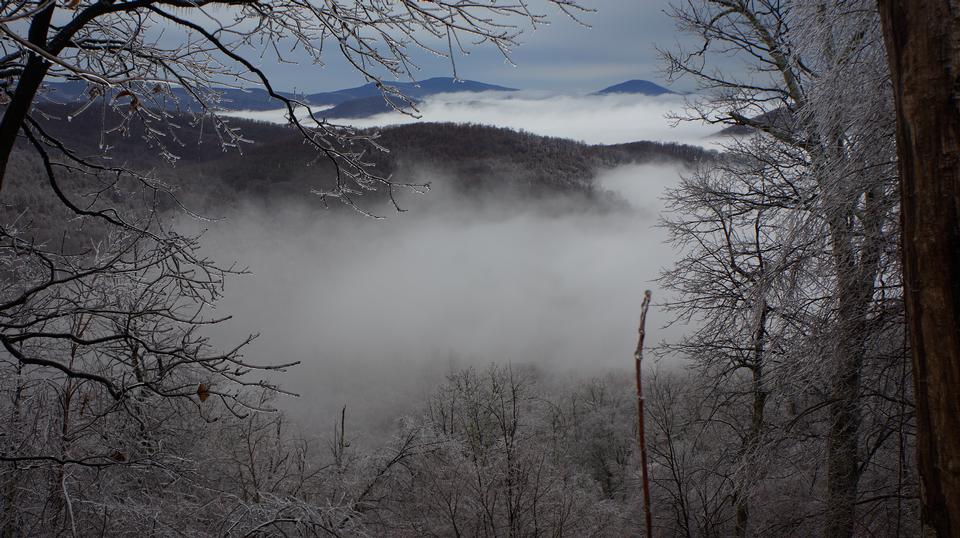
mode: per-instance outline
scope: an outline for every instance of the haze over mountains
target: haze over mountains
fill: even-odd
[[[329,107],[324,112],[327,117],[344,118],[363,118],[405,107],[407,102],[399,96],[404,96],[415,104],[430,96],[445,94],[491,92],[514,92],[520,89],[470,80],[459,80],[449,77],[436,77],[417,82],[384,82],[383,87],[373,82],[360,86],[333,91],[306,94],[278,91],[278,95],[299,100],[316,107]],[[271,97],[266,90],[259,88],[246,89],[226,88],[216,88],[222,95],[219,106],[226,111],[265,111],[283,108],[282,104]],[[87,83],[80,81],[50,82],[44,98],[53,102],[68,103],[74,101],[86,101],[91,95]],[[624,94],[647,96],[655,96],[675,93],[647,80],[631,80],[598,90],[594,95]],[[169,97],[158,92],[159,107],[189,110],[196,108],[196,101],[184,88],[172,87]]]
[[[674,122],[674,116],[683,111],[690,95],[672,91],[647,80],[630,80],[587,93],[566,93],[514,88],[475,81],[440,77],[428,79],[415,83],[393,83],[385,92],[372,83],[355,87],[306,95],[280,94],[310,104],[314,114],[333,123],[358,128],[374,128],[419,122],[472,123],[526,131],[534,134],[578,140],[590,144],[619,144],[644,140],[698,145],[710,149],[720,149],[725,136],[739,133],[718,133],[717,127],[695,122]],[[222,89],[222,96],[205,96],[218,104],[223,115],[278,124],[288,124],[288,110],[261,89],[246,90]],[[89,91],[83,82],[51,83],[41,101],[51,104],[64,104],[81,110],[90,103]],[[146,92],[138,105],[154,109],[197,111],[196,101],[180,88],[171,88],[169,92]],[[113,96],[114,106],[125,105],[128,98]],[[297,113],[303,117],[308,113],[300,107]]]

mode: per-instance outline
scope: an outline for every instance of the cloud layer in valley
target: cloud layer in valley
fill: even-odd
[[[363,127],[373,127],[422,121],[437,122],[476,123],[522,130],[536,134],[577,140],[593,144],[614,144],[645,140],[685,143],[707,147],[716,147],[716,140],[708,138],[718,132],[718,127],[692,122],[676,122],[668,116],[684,111],[685,97],[680,95],[645,96],[633,94],[583,95],[552,94],[543,92],[522,91],[442,94],[431,96],[419,105],[419,119],[396,112],[387,113],[360,119],[329,119],[334,122]],[[285,123],[285,110],[259,112],[238,111],[231,114],[256,120]]]
[[[392,420],[408,402],[420,400],[451,366],[494,362],[535,363],[552,370],[599,371],[630,366],[642,292],[673,257],[657,224],[662,189],[677,182],[679,168],[665,165],[624,166],[601,174],[597,181],[628,199],[632,208],[605,212],[569,205],[561,212],[556,204],[519,204],[494,199],[483,202],[445,192],[442,176],[429,195],[406,201],[409,212],[378,221],[352,213],[312,213],[292,205],[278,213],[246,208],[231,222],[212,227],[205,241],[219,260],[237,259],[254,273],[229,286],[221,308],[236,317],[215,336],[222,342],[252,331],[262,333],[246,354],[256,362],[303,361],[281,380],[284,387],[304,396],[284,404],[305,420],[329,421],[344,403],[359,422],[375,428],[378,419]],[[654,339],[675,337],[679,329],[659,330],[666,318],[655,310],[651,318]]]

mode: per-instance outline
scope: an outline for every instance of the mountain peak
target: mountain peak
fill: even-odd
[[[633,79],[596,91],[594,95],[601,95],[622,93],[627,94],[640,94],[653,96],[667,94],[674,94],[674,92],[657,84],[650,81],[639,79]]]

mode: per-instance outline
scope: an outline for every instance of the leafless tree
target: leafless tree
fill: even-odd
[[[466,43],[491,45],[507,56],[523,27],[546,22],[537,9],[553,6],[573,17],[583,11],[574,0],[547,0],[543,3],[445,0],[435,2],[371,0],[334,2],[41,0],[0,2],[0,184],[3,188],[0,229],[0,372],[5,430],[0,446],[3,529],[31,534],[159,528],[157,534],[173,534],[192,522],[215,535],[283,531],[349,536],[365,504],[362,494],[297,493],[296,485],[313,471],[294,464],[289,438],[267,435],[283,421],[258,415],[273,408],[261,394],[282,392],[274,375],[292,364],[243,357],[248,338],[225,350],[213,345],[204,332],[229,317],[213,311],[229,279],[244,272],[242,267],[220,265],[200,253],[200,238],[179,232],[170,210],[184,211],[175,187],[146,171],[110,161],[110,139],[135,137],[173,163],[184,145],[178,125],[203,126],[226,151],[250,142],[220,114],[223,88],[261,88],[287,112],[290,126],[319,156],[335,162],[334,178],[317,178],[319,194],[354,206],[359,193],[380,189],[392,198],[396,184],[369,171],[366,154],[377,147],[372,137],[326,122],[308,103],[274,87],[260,60],[288,61],[286,51],[296,49],[312,66],[321,66],[329,53],[341,56],[402,109],[407,104],[387,80],[415,76],[415,48],[453,59]],[[74,117],[96,111],[102,115],[101,154],[92,156],[72,147],[56,134]],[[45,107],[46,83],[66,81],[84,83],[86,98],[59,118]],[[224,446],[204,442],[234,426],[237,439],[255,446],[245,455],[224,456]],[[203,517],[177,518],[210,502]],[[209,463],[230,460],[239,473]]]
[[[805,293],[811,285],[807,264],[821,243],[800,233],[795,212],[801,211],[806,201],[797,189],[803,178],[793,177],[783,182],[785,167],[772,165],[774,155],[781,164],[798,158],[778,142],[759,136],[732,145],[726,161],[694,172],[667,194],[669,212],[663,222],[681,253],[679,260],[660,278],[664,285],[678,294],[676,300],[666,306],[681,319],[693,320],[697,330],[667,350],[693,360],[696,368],[716,383],[718,391],[729,395],[724,405],[733,407],[743,397],[750,416],[739,437],[740,477],[731,493],[736,507],[736,534],[743,537],[748,529],[750,491],[763,476],[765,464],[763,450],[768,429],[767,403],[783,375],[792,370],[787,365],[791,340],[808,330],[804,306],[811,300]],[[742,396],[740,378],[746,372],[750,389]]]
[[[339,165],[335,186],[324,194],[350,202],[357,193],[381,186],[391,187],[388,180],[368,174],[358,138],[352,131],[329,124],[306,103],[274,89],[268,74],[257,66],[264,55],[285,63],[284,50],[297,50],[315,65],[322,65],[331,47],[367,79],[376,82],[386,97],[398,98],[400,105],[409,104],[396,89],[383,82],[384,76],[411,78],[417,66],[412,50],[425,50],[454,60],[465,42],[487,42],[507,55],[520,34],[517,18],[536,26],[546,21],[543,15],[535,13],[527,0],[466,2],[461,0],[421,1],[354,0],[329,2],[193,1],[38,0],[0,3],[0,70],[8,82],[2,94],[7,102],[0,125],[0,178],[4,177],[11,153],[20,131],[32,130],[33,107],[46,79],[83,80],[89,85],[90,102],[105,100],[122,118],[113,129],[128,132],[134,124],[143,124],[144,134],[171,159],[175,159],[175,120],[169,111],[172,105],[193,111],[194,121],[208,121],[224,146],[231,147],[245,142],[240,133],[218,114],[219,86],[261,87],[287,112],[291,124],[310,145]],[[573,0],[544,0],[572,17],[584,10]],[[172,88],[181,88],[193,103],[180,103]],[[172,40],[163,38],[166,32],[180,32],[182,37]]]
[[[691,118],[749,129],[764,141],[757,144],[734,143],[730,158],[740,170],[727,170],[719,180],[686,183],[674,197],[690,217],[679,216],[670,224],[677,239],[691,246],[690,253],[667,279],[681,294],[678,305],[694,313],[698,301],[706,308],[699,313],[708,320],[697,342],[701,364],[716,360],[749,371],[754,379],[754,425],[762,425],[772,371],[784,372],[786,364],[807,365],[807,377],[824,370],[821,380],[830,386],[815,407],[828,409],[824,536],[850,536],[857,525],[856,508],[861,501],[859,482],[873,454],[866,446],[863,375],[874,364],[876,335],[896,325],[899,297],[895,247],[896,219],[890,103],[876,11],[867,2],[807,2],[714,0],[685,3],[673,13],[682,28],[702,38],[703,47],[664,54],[672,74],[694,77],[711,96],[691,103]],[[708,62],[719,54],[743,63],[747,71],[720,71]]]

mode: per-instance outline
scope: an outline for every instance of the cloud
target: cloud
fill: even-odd
[[[236,316],[214,336],[225,343],[251,331],[262,333],[246,355],[255,362],[303,361],[281,384],[304,397],[285,404],[305,421],[328,420],[345,403],[355,419],[372,427],[421,400],[453,364],[536,363],[550,370],[598,371],[630,367],[642,293],[673,256],[657,223],[660,204],[658,197],[665,186],[675,184],[680,171],[676,166],[626,166],[602,173],[598,181],[630,201],[633,209],[608,212],[577,210],[557,213],[555,204],[518,206],[492,200],[481,204],[445,193],[443,177],[434,179],[438,189],[416,201],[409,212],[378,221],[351,213],[310,213],[291,204],[281,213],[246,208],[233,222],[211,229],[205,242],[219,260],[237,259],[254,273],[231,285],[220,308]],[[666,318],[654,309],[651,317],[652,339],[675,338],[679,329],[659,330]]]
[[[457,74],[461,77],[506,85],[570,91],[581,90],[590,91],[631,78],[654,78],[663,66],[653,45],[657,43],[669,47],[678,39],[674,21],[664,13],[672,0],[586,0],[581,4],[596,11],[579,15],[583,24],[576,22],[545,1],[535,0],[529,3],[533,13],[547,15],[549,23],[533,29],[524,17],[511,17],[500,22],[517,25],[523,31],[510,55],[511,62],[506,61],[499,49],[491,44],[476,44],[466,35],[460,36],[469,54],[454,53]],[[367,80],[333,48],[325,51],[321,65],[293,43],[280,43],[249,47],[250,58],[269,75],[275,88],[313,93],[364,84]],[[419,79],[453,75],[453,67],[450,60],[416,46],[410,46],[407,51],[413,76]],[[446,49],[446,40],[436,41],[425,32],[419,32],[417,38]],[[620,63],[623,68],[596,73],[593,65]],[[564,65],[564,71],[534,71],[543,64]],[[177,26],[164,27],[164,33],[177,31]],[[283,61],[276,59],[276,50],[282,51]],[[382,69],[377,72],[390,78]]]
[[[337,123],[345,123],[360,127],[376,127],[422,121],[427,122],[477,123],[517,129],[537,134],[577,140],[592,144],[614,144],[645,140],[686,143],[713,148],[717,146],[715,140],[706,138],[718,131],[717,127],[690,122],[676,123],[667,116],[684,111],[684,97],[679,95],[649,96],[621,94],[607,95],[574,95],[527,91],[441,94],[426,99],[419,107],[419,119],[395,112],[359,119],[330,119]],[[255,113],[242,111],[233,113],[238,116],[280,123],[286,123],[284,111],[270,111]]]

